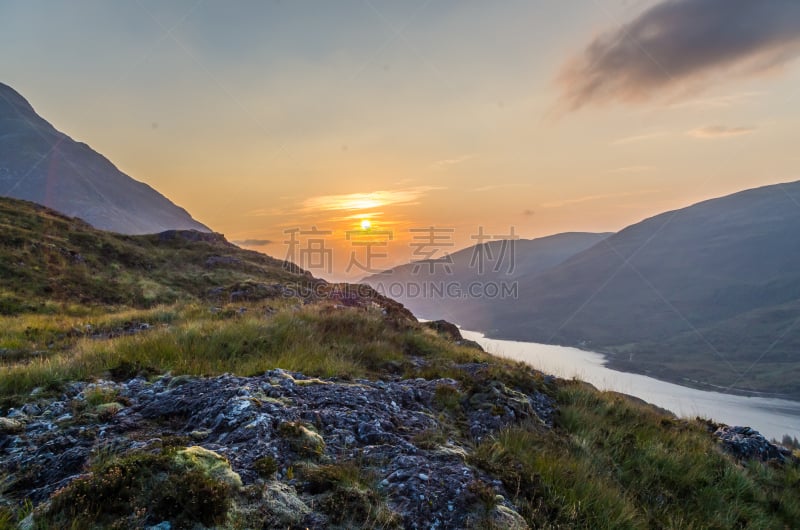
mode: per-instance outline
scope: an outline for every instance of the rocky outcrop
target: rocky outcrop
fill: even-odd
[[[445,320],[437,320],[435,321],[429,321],[425,323],[426,326],[454,341],[462,340],[463,338],[457,326]]]
[[[434,321],[429,321],[424,323],[426,327],[432,329],[449,340],[450,340],[460,345],[482,350],[482,348],[477,342],[464,338],[461,333],[459,328],[455,325],[445,320],[438,320]]]
[[[471,444],[509,425],[528,420],[550,426],[554,412],[551,399],[542,393],[525,394],[494,380],[479,388],[466,389],[453,379],[377,381],[323,380],[275,369],[261,376],[200,378],[163,376],[152,383],[139,377],[120,384],[109,381],[71,384],[59,399],[41,400],[10,411],[0,422],[0,467],[8,478],[5,496],[13,500],[31,499],[38,504],[86,472],[88,464],[100,454],[158,451],[168,446],[181,446],[176,458],[223,474],[229,483],[246,487],[262,483],[262,499],[276,524],[325,528],[331,515],[324,510],[323,492],[305,483],[300,468],[355,462],[374,477],[370,487],[360,493],[351,491],[347,495],[379,495],[405,528],[464,528],[481,517],[523,527],[502,483],[467,462]],[[475,483],[487,485],[499,500],[490,512],[480,514],[481,504],[471,492]],[[480,365],[462,367],[468,372],[482,369]]]
[[[740,460],[784,461],[793,457],[790,450],[772,443],[757,431],[749,427],[743,426],[731,426],[721,425],[716,428],[714,435],[719,441],[724,450]]]

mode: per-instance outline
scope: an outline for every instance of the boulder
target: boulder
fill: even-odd
[[[782,461],[792,457],[791,451],[783,447],[773,444],[757,431],[749,427],[743,426],[733,426],[721,425],[714,431],[714,435],[719,441],[726,452],[741,460]]]
[[[443,320],[437,320],[435,321],[429,321],[424,323],[425,326],[436,331],[438,333],[453,341],[458,341],[463,340],[463,338],[458,327],[450,322]]]
[[[501,504],[494,507],[489,517],[491,523],[490,528],[501,528],[505,530],[529,530],[529,526],[521,515],[514,510],[504,505]]]

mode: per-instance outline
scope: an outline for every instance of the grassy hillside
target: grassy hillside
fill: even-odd
[[[0,314],[81,312],[89,308],[129,307],[144,308],[159,304],[201,299],[230,301],[231,293],[239,291],[242,297],[259,295],[249,286],[236,284],[246,281],[261,283],[310,282],[298,272],[286,271],[282,262],[258,253],[243,250],[227,242],[219,235],[194,232],[172,232],[143,236],[125,236],[96,230],[79,220],[66,217],[30,202],[0,197],[0,230],[4,236],[0,240]]]
[[[438,430],[404,434],[420,454],[448,454],[486,478],[451,496],[471,496],[471,528],[500,528],[498,503],[511,503],[531,528],[792,528],[800,524],[800,467],[797,462],[739,461],[722,450],[704,420],[679,420],[642,403],[614,393],[602,393],[580,382],[554,380],[525,366],[494,357],[420,323],[400,307],[362,288],[356,295],[284,269],[282,262],[231,246],[219,238],[194,241],[185,236],[124,237],[100,232],[27,203],[4,200],[2,206],[3,313],[0,317],[0,396],[5,417],[10,407],[58,399],[72,381],[126,380],[139,375],[153,384],[167,371],[178,385],[188,380],[177,376],[256,375],[277,367],[327,379],[319,385],[365,378],[375,381],[455,380],[436,389],[434,406],[427,414]],[[99,444],[80,478],[57,491],[50,505],[26,502],[26,470],[4,468],[0,489],[0,528],[16,528],[16,521],[32,515],[40,528],[139,528],[149,509],[180,527],[252,528],[267,525],[270,500],[261,494],[281,480],[280,491],[309,491],[339,527],[395,528],[406,522],[385,510],[392,497],[374,493],[382,468],[347,452],[324,458],[303,444],[285,471],[276,480],[275,461],[260,459],[257,470],[235,470],[255,477],[238,489],[195,466],[178,465],[191,439],[166,435],[169,424],[159,424],[159,447],[120,455]],[[96,439],[125,400],[97,389],[82,402],[73,401],[71,425]],[[516,399],[542,392],[558,407],[553,426],[515,418],[491,399],[499,390]],[[466,417],[477,408],[510,423],[490,436],[477,440]],[[12,437],[26,437],[21,420],[3,418],[0,442],[9,456]],[[313,427],[283,426],[284,435],[314,437]],[[296,296],[296,285],[317,286],[314,296]],[[254,407],[283,403],[262,394]],[[508,498],[497,499],[496,488],[502,487]],[[406,507],[411,515],[425,506]]]

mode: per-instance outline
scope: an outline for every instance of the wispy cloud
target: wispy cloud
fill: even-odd
[[[670,133],[664,132],[651,132],[653,133],[648,133],[624,137],[616,140],[612,141],[610,145],[625,145],[650,140],[661,137],[665,136]]]
[[[800,3],[796,0],[662,0],[631,21],[592,40],[582,53],[568,61],[561,70],[558,79],[562,92],[559,106],[561,111],[573,111],[590,104],[601,104],[614,101],[633,102],[649,100],[657,96],[674,95],[704,88],[719,78],[754,76],[782,66],[800,54]]]
[[[512,188],[525,188],[530,186],[530,184],[524,183],[511,183],[509,184],[491,184],[477,187],[465,190],[471,192],[484,192],[493,190],[497,189]]]
[[[699,127],[686,132],[687,135],[698,139],[716,139],[727,138],[751,134],[756,131],[756,127],[737,127],[715,126],[708,126],[704,127]]]
[[[433,169],[443,169],[447,167],[460,164],[469,160],[475,158],[476,155],[472,154],[468,154],[460,157],[448,159],[444,159],[433,162],[430,167]]]
[[[231,242],[239,246],[254,246],[256,247],[267,246],[273,243],[273,240],[263,239],[246,239],[242,240],[235,240]]]
[[[470,189],[469,191],[474,192],[484,192],[500,188],[506,187],[508,186],[496,185],[484,185],[486,186],[482,186]]]
[[[362,211],[350,215],[346,215],[335,217],[330,218],[326,220],[331,222],[352,221],[359,221],[363,219],[375,219],[384,217],[385,213],[381,211]]]
[[[754,99],[768,95],[768,92],[758,91],[743,92],[721,96],[694,99],[680,102],[675,102],[669,105],[670,108],[728,108],[748,102]]]
[[[631,197],[659,193],[661,190],[642,190],[644,191],[602,194],[590,195],[580,197],[544,203],[540,207],[547,208],[559,208],[564,206],[609,199]]]
[[[329,211],[344,210],[348,211],[369,210],[389,205],[408,205],[417,204],[424,195],[431,191],[445,188],[428,186],[393,190],[384,190],[367,193],[358,193],[317,196],[306,199],[303,203],[302,211],[314,211],[325,210]]]

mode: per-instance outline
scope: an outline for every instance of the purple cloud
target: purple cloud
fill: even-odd
[[[587,105],[614,102],[639,102],[666,95],[673,95],[704,88],[722,77],[754,76],[781,66],[800,55],[800,0],[666,0],[657,4],[620,28],[598,36],[578,55],[565,64],[558,78],[562,91],[560,105],[561,111],[573,111]]]

